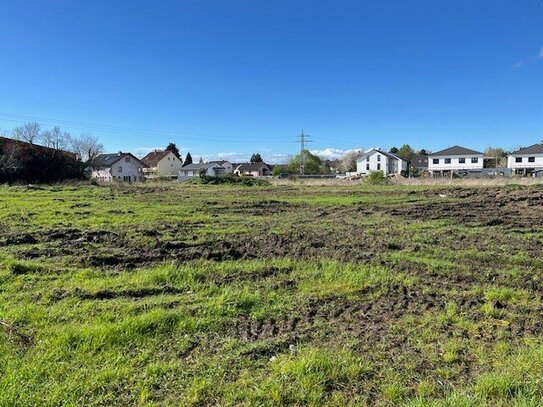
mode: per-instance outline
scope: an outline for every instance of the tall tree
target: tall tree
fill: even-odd
[[[399,150],[397,147],[393,147],[391,148],[390,148],[389,152],[393,154],[397,154]]]
[[[184,161],[183,167],[184,166],[189,165],[193,163],[193,160],[191,155],[190,152],[188,152]]]
[[[16,127],[13,131],[13,138],[17,140],[24,141],[33,144],[39,139],[41,132],[41,125],[36,122],[31,122],[25,124],[21,126]]]
[[[305,150],[298,154],[291,159],[288,164],[287,168],[289,173],[294,174],[299,174],[301,157],[301,154],[304,154],[304,174],[310,175],[315,174],[319,174],[324,173],[324,167],[321,158],[311,153],[307,150]]]
[[[166,148],[167,151],[171,151],[178,159],[181,159],[180,154],[180,152],[178,148],[175,143],[169,143],[167,147]]]
[[[262,157],[261,157],[260,153],[253,153],[250,159],[250,162],[253,163],[262,163],[263,161]]]
[[[429,154],[426,149],[422,149],[420,150],[419,150],[418,154],[423,155],[421,156],[425,156],[429,155]]]
[[[399,149],[397,153],[394,153],[400,158],[408,162],[411,162],[415,154],[414,150],[407,144],[405,144]]]
[[[90,161],[100,154],[104,152],[104,146],[99,142],[98,138],[88,133],[84,133],[77,137],[71,137],[69,145],[70,150],[78,156],[81,161],[86,162]]]
[[[59,150],[67,149],[70,142],[70,134],[67,132],[62,132],[59,126],[55,126],[52,130],[43,132],[40,136],[41,143],[45,146]]]

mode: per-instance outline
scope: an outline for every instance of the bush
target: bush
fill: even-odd
[[[366,183],[372,185],[383,185],[388,183],[388,179],[387,179],[382,171],[371,171],[365,180]]]
[[[232,174],[228,174],[224,176],[215,177],[211,176],[203,175],[190,181],[192,183],[216,185],[221,184],[241,185],[246,186],[266,186],[270,185],[268,181],[262,179],[251,177],[240,177]]]

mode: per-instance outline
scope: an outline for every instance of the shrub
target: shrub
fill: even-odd
[[[388,183],[388,179],[387,179],[382,171],[371,171],[365,180],[366,183],[372,185],[383,185]]]
[[[222,184],[226,184],[250,186],[266,186],[270,185],[268,181],[262,179],[251,177],[241,177],[231,174],[229,174],[224,176],[216,177],[204,175],[194,179],[190,181],[194,183],[215,185]]]

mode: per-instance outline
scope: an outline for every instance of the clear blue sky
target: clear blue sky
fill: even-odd
[[[159,1],[50,1],[0,0],[0,127],[7,129],[33,118],[49,126],[56,122],[73,133],[89,131],[100,137],[107,149],[139,152],[175,141],[185,154],[188,148],[196,156],[244,157],[258,150],[271,162],[296,151],[295,137],[303,128],[314,137],[314,150],[401,146],[406,142],[417,148],[439,149],[457,143],[480,150],[493,144],[507,148],[539,142],[543,137],[543,2],[539,0],[457,0],[287,1],[223,0]]]

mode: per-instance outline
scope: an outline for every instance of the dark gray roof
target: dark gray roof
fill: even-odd
[[[362,157],[364,157],[370,153],[374,152],[374,151],[384,155],[388,157],[389,158],[397,160],[401,160],[402,159],[398,157],[392,153],[384,151],[380,149],[376,148],[372,148],[364,153],[358,160],[359,161],[361,161]]]
[[[244,163],[239,165],[236,169],[236,170],[241,171],[259,171],[262,169],[266,169],[270,170],[269,166],[264,163],[260,162],[261,163]]]
[[[440,151],[429,154],[429,156],[434,156],[455,155],[481,155],[485,154],[474,150],[473,150],[460,146],[456,145]]]
[[[119,153],[113,153],[101,154],[95,157],[89,164],[90,167],[97,168],[103,168],[110,167],[118,161],[128,156],[139,162],[142,166],[146,165],[136,157],[130,153],[117,152]]]
[[[417,154],[412,158],[411,163],[410,163],[412,167],[417,168],[427,168],[428,166],[428,156],[424,155]]]
[[[543,144],[534,144],[534,145],[520,149],[511,153],[511,155],[533,154],[543,154]]]
[[[182,171],[187,170],[195,170],[208,169],[211,167],[223,167],[218,164],[213,162],[209,162],[211,163],[197,163],[189,164],[185,166],[182,167]]]

